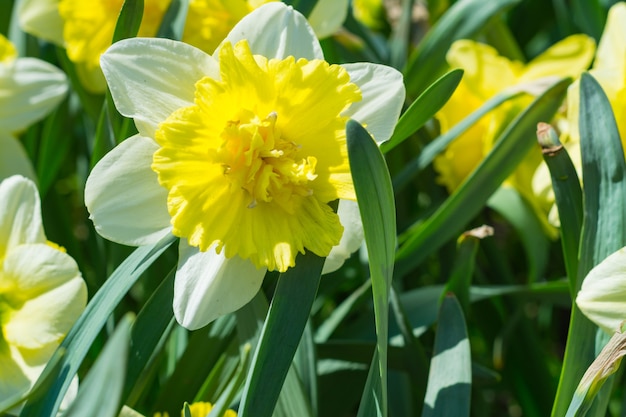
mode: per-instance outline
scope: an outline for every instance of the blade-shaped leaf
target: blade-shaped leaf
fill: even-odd
[[[584,214],[579,255],[578,273],[576,289],[580,288],[584,278],[591,269],[609,255],[626,245],[626,164],[619,134],[610,104],[600,85],[590,74],[582,73],[580,87],[579,127],[580,133],[584,191]],[[594,342],[597,327],[586,318],[574,303],[572,310],[563,366],[559,386],[552,413],[554,417],[565,415],[576,388],[585,371],[595,357],[595,347]],[[601,401],[596,400],[588,416],[605,416],[608,399],[605,395]],[[610,390],[610,383],[603,388]]]
[[[381,144],[381,152],[386,153],[402,143],[407,138],[418,130],[442,108],[454,92],[461,80],[463,75],[463,70],[459,69],[455,69],[443,75],[431,85],[412,103],[399,120],[391,137],[387,142]]]
[[[280,275],[274,295],[252,363],[242,397],[239,416],[271,417],[279,396],[306,324],[319,284],[324,259],[308,252],[303,255],[298,255],[295,266]]]
[[[114,417],[119,413],[121,406],[121,399],[123,384],[126,372],[126,367],[130,337],[130,329],[133,319],[129,312],[120,322],[81,385],[75,400],[62,417]]]
[[[577,285],[578,254],[583,217],[582,191],[577,172],[565,148],[561,145],[555,132],[544,136],[544,140],[540,140],[544,160],[549,169],[561,226],[560,230],[561,242],[568,279],[570,283],[572,297],[575,297],[578,290]]]
[[[387,416],[387,351],[388,335],[389,295],[392,278],[396,243],[396,223],[395,202],[389,172],[383,156],[370,135],[357,121],[349,120],[346,127],[349,157],[354,186],[358,201],[369,258],[369,267],[371,276],[377,338],[378,364],[377,363],[379,383],[374,383],[374,387],[379,385],[382,390],[377,397],[380,402],[376,405],[382,409],[383,416]]]
[[[467,333],[464,316],[460,305],[452,293],[444,297],[440,309],[434,351],[429,372],[428,383],[422,417],[438,417],[450,416],[461,417],[470,415],[471,378],[472,378],[470,344]]]
[[[113,36],[112,43],[128,38],[136,37],[143,17],[144,7],[144,0],[125,0],[122,6],[115,28]]]

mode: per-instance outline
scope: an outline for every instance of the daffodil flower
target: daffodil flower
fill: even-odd
[[[19,14],[20,24],[25,31],[66,48],[69,59],[75,63],[81,83],[88,90],[94,92],[104,92],[105,83],[99,64],[100,56],[111,44],[115,28],[124,0],[96,0],[92,1],[72,0],[24,0],[20,3]],[[211,54],[237,22],[256,8],[272,0],[190,0],[182,40]],[[348,0],[319,0],[312,11],[310,18],[318,36],[322,37],[329,36],[341,26],[347,14]],[[156,36],[171,0],[144,0],[144,12],[138,36],[143,37]]]
[[[576,299],[576,303],[582,312],[592,321],[607,333],[612,334],[621,329],[623,323],[626,319],[626,248],[622,248],[609,256],[592,269],[585,278]]]
[[[490,46],[469,40],[460,40],[453,43],[447,55],[448,64],[454,68],[461,68],[465,71],[463,79],[449,101],[437,115],[443,134],[497,94],[515,86],[526,85],[560,77],[576,77],[590,65],[595,49],[593,40],[585,35],[573,35],[555,44],[527,64],[511,60],[498,54],[496,50]],[[525,96],[507,102],[481,119],[463,134],[458,137],[434,162],[434,167],[439,174],[438,181],[452,193],[479,164],[492,148],[495,140],[503,129],[523,107],[530,103],[531,97]],[[549,228],[545,214],[541,214],[541,210],[532,190],[532,177],[541,159],[538,153],[534,155],[529,155],[508,181],[534,207],[539,219]]]
[[[86,301],[86,287],[75,261],[58,246],[47,241],[43,230],[38,192],[33,182],[21,176],[12,176],[0,182],[0,398],[5,400],[26,393],[37,379],[54,351],[85,307]]]
[[[0,179],[16,174],[23,175],[35,180],[35,174],[31,163],[25,151],[15,135],[46,115],[64,98],[67,92],[67,81],[63,72],[49,63],[33,58],[18,58],[16,50],[8,39],[0,34],[0,127]]]
[[[175,283],[174,314],[182,325],[193,330],[243,306],[259,291],[266,270],[284,271],[295,264],[295,254],[310,251],[320,256],[328,256],[326,271],[338,268],[346,257],[360,246],[363,237],[347,157],[345,123],[349,117],[363,123],[379,143],[390,138],[404,100],[404,88],[401,74],[390,67],[368,63],[328,65],[313,31],[302,15],[281,3],[270,3],[260,7],[239,22],[212,56],[186,44],[164,39],[129,39],[116,43],[102,57],[102,67],[118,111],[134,120],[139,133],[119,144],[97,164],[86,182],[85,201],[97,231],[105,238],[128,245],[148,245],[171,233],[180,237],[178,266]],[[341,199],[337,216],[327,203]]]

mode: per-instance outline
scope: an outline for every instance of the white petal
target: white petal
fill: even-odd
[[[193,102],[196,82],[205,76],[219,79],[219,70],[217,62],[210,56],[195,47],[179,42],[166,39],[148,38],[133,38],[115,42],[101,57],[101,66],[117,108],[125,116],[133,118],[140,133],[145,136],[152,137],[159,123],[165,120],[171,113],[179,108],[190,106]]]
[[[32,164],[20,142],[12,136],[0,133],[0,149],[2,150],[0,153],[0,181],[13,175],[21,175],[36,181],[36,176]]]
[[[157,242],[171,231],[170,216],[167,210],[167,190],[159,185],[157,175],[151,168],[152,156],[159,146],[151,139],[136,135],[127,139],[108,153],[103,159],[98,162],[89,176],[85,188],[85,203],[98,233],[109,240],[132,246],[139,246]]]
[[[25,32],[52,42],[60,46],[64,46],[63,31],[63,21],[59,13],[59,4],[60,0],[21,0],[18,4],[18,14],[20,25]]]
[[[318,0],[315,5],[308,18],[309,23],[312,27],[317,37],[321,39],[330,36],[340,29],[347,16],[349,3],[349,0]]]
[[[405,99],[405,89],[401,73],[390,67],[382,65],[367,63],[343,64],[342,66],[349,72],[352,82],[358,85],[362,93],[362,100],[351,105],[345,114],[364,125],[369,132],[379,144],[389,139],[393,132]]]
[[[233,45],[237,42],[244,39],[248,40],[252,53],[270,58],[282,59],[291,56],[308,59],[323,59],[323,52],[313,30],[303,15],[281,2],[270,2],[256,9],[242,19],[231,31],[224,41],[230,41]],[[220,47],[218,47],[212,56],[218,57]]]
[[[33,182],[21,176],[12,176],[0,182],[0,259],[4,258],[5,252],[18,245],[29,243],[42,243],[46,241],[42,224],[39,194]]]
[[[9,290],[2,293],[9,309],[4,316],[2,325],[5,340],[10,344],[28,349],[39,349],[51,343],[59,343],[85,308],[87,297],[86,286],[81,276],[76,263],[69,255],[44,243],[20,245],[8,252],[3,265],[3,283]]]
[[[266,270],[265,268],[257,269],[250,261],[235,257],[228,259],[222,254],[217,254],[212,246],[207,252],[199,252],[197,248],[189,246],[185,239],[181,239],[179,247],[179,258],[175,281],[173,306],[176,319],[184,327],[191,330],[197,329],[202,327],[219,317],[237,310],[250,301],[260,289]]]
[[[356,251],[359,249],[363,242],[364,237],[362,224],[358,204],[354,201],[340,200],[337,213],[344,228],[344,231],[340,242],[337,246],[333,247],[330,253],[326,258],[322,274],[333,272],[341,267],[346,260]]]
[[[590,271],[584,280],[576,299],[577,305],[588,318],[604,330],[612,334],[620,327],[622,321],[626,320],[626,248],[622,248],[609,256]]]
[[[623,75],[626,65],[626,61],[624,57],[626,53],[626,27],[624,24],[626,17],[626,4],[620,1],[611,7],[608,14],[604,30],[599,43],[593,68],[596,69],[614,69]]]
[[[34,122],[40,119],[53,110],[66,95],[68,87],[66,78],[63,72],[51,64],[35,58],[18,58],[9,65],[3,66],[0,72],[0,126],[7,132],[16,132],[24,129]]]
[[[20,353],[15,349],[9,349],[6,345],[6,341],[0,341],[0,369],[2,369],[2,378],[0,378],[0,399],[5,400],[12,398],[24,393],[32,386],[35,380],[31,380],[22,367],[21,356],[16,360],[13,356]],[[11,412],[17,415],[20,409],[12,409]]]

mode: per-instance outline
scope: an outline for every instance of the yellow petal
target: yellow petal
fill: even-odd
[[[551,76],[556,75],[575,78],[579,76],[581,72],[589,67],[595,51],[595,43],[592,38],[585,35],[572,35],[553,45],[540,55],[531,61],[526,67],[519,81],[529,81]]]
[[[446,57],[450,66],[454,68],[461,68],[465,71],[463,80],[467,83],[467,87],[478,97],[484,100],[488,99],[504,88],[515,84],[519,76],[522,72],[523,66],[520,62],[515,61],[511,61],[504,57],[500,56],[494,48],[488,45],[469,40],[460,40],[453,43]]]
[[[599,70],[608,69],[612,69],[622,74],[625,74],[626,62],[626,3],[622,2],[617,2],[609,11],[606,23],[598,48],[593,68]]]
[[[157,130],[155,138],[161,147],[154,155],[152,167],[158,174],[160,183],[169,190],[168,209],[172,217],[173,233],[188,239],[190,244],[205,251],[215,243],[229,258],[235,255],[251,260],[256,266],[283,271],[293,265],[296,254],[306,249],[325,257],[340,240],[342,229],[337,216],[326,203],[337,198],[354,198],[348,163],[343,111],[360,98],[359,90],[343,68],[319,60],[267,59],[252,55],[246,41],[241,41],[234,48],[227,42],[220,49],[220,81],[205,77],[196,84],[195,105],[175,111]]]

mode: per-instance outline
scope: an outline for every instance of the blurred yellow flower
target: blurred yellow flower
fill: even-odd
[[[381,31],[388,28],[387,15],[383,0],[352,0],[352,8],[355,19],[371,29]]]
[[[41,60],[33,58],[19,58],[15,48],[8,39],[0,34],[0,125],[2,129],[0,133],[0,180],[15,174],[24,175],[34,180],[36,176],[31,163],[20,142],[16,139],[15,135],[43,117],[53,110],[66,95],[67,91],[67,81],[64,73],[54,66]]]
[[[92,1],[72,0],[23,0],[19,5],[19,20],[24,31],[66,48],[68,56],[75,64],[82,85],[88,90],[96,93],[104,91],[106,86],[100,67],[99,57],[111,44],[118,17],[125,0],[96,0]],[[190,0],[182,40],[211,54],[239,20],[255,9],[264,4],[275,0]],[[310,15],[311,23],[317,35],[321,37],[328,36],[338,29],[345,19],[349,0],[319,0]],[[144,11],[138,37],[154,37],[172,0],[144,0]]]
[[[161,39],[129,39],[116,43],[102,57],[102,66],[117,108],[123,115],[134,118],[139,134],[120,143],[95,166],[86,183],[85,201],[98,232],[108,239],[131,245],[147,244],[170,233],[180,237],[179,263],[175,283],[174,310],[179,323],[188,328],[199,328],[223,314],[239,309],[257,293],[267,270],[284,271],[295,264],[296,254],[308,251],[330,258],[335,269],[359,247],[362,237],[355,199],[347,155],[345,124],[349,116],[366,125],[378,142],[390,138],[405,97],[401,73],[389,67],[368,63],[331,65],[324,61],[321,47],[304,16],[280,2],[264,4],[240,21],[212,57],[184,43]],[[327,204],[340,198],[338,214]]]
[[[261,5],[274,0],[191,0],[189,4],[189,8],[186,22],[183,34],[183,41],[199,48],[208,53],[212,53],[235,25],[239,21],[246,15]]]
[[[76,264],[71,257],[46,240],[42,224],[38,191],[32,181],[20,176],[11,176],[0,183],[0,397],[4,400],[17,398],[28,391],[39,376],[54,351],[85,307],[87,295],[86,287]]]
[[[19,6],[19,17],[22,28],[27,32],[66,48],[68,56],[75,64],[82,85],[91,92],[103,92],[106,85],[99,64],[100,56],[111,44],[117,20],[124,0],[96,0],[92,1],[72,0],[23,0]],[[144,13],[138,36],[155,36],[171,0],[144,0]]]
[[[497,94],[510,87],[548,80],[557,77],[578,77],[580,73],[588,67],[593,57],[595,47],[592,39],[584,35],[573,35],[557,43],[527,64],[511,60],[498,54],[496,50],[490,46],[469,40],[459,40],[454,43],[447,54],[447,60],[451,68],[462,68],[465,72],[461,83],[449,101],[437,114],[442,133],[446,132]],[[437,180],[452,193],[479,164],[491,149],[501,130],[533,99],[528,95],[508,101],[481,119],[463,134],[458,137],[446,150],[435,159],[434,166],[439,175]],[[532,192],[532,176],[541,159],[539,152],[528,156],[508,181],[533,207],[538,213],[540,210]],[[545,215],[539,215],[540,220],[547,226]]]

